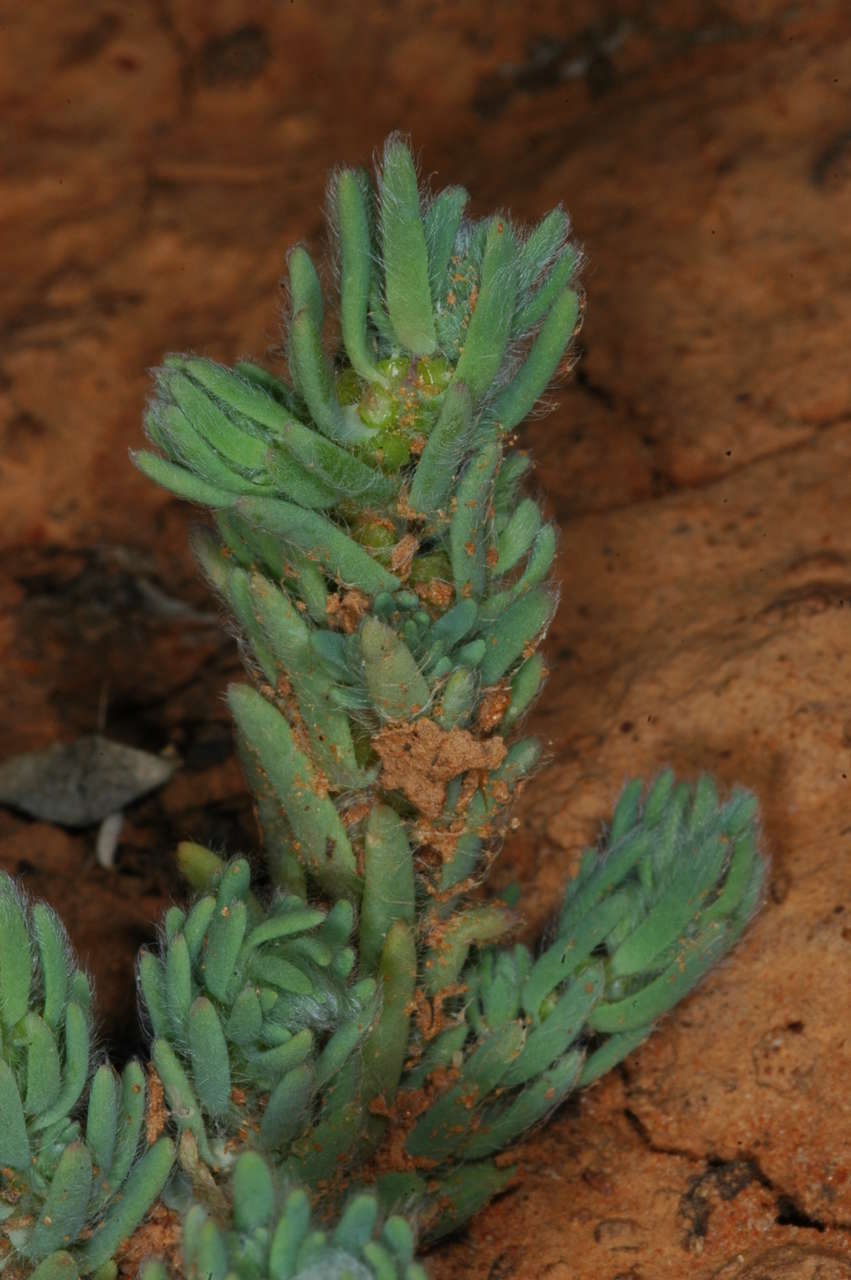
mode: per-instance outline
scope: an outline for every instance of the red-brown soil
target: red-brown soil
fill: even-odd
[[[553,412],[528,426],[540,486],[561,526],[562,604],[547,647],[554,675],[530,726],[548,741],[548,763],[522,797],[519,828],[493,875],[496,885],[521,880],[531,927],[546,920],[583,844],[593,839],[626,778],[670,764],[690,777],[705,770],[758,791],[773,868],[768,902],[741,947],[623,1068],[566,1109],[517,1153],[523,1180],[431,1259],[434,1280],[836,1280],[851,1276],[851,1116],[848,1102],[851,946],[851,506],[851,14],[842,0],[620,0],[619,4],[404,1],[366,6],[254,0],[4,3],[0,4],[3,175],[0,179],[0,608],[0,698],[6,713],[2,757],[98,730],[155,752],[171,746],[184,762],[171,784],[129,810],[112,871],[94,863],[94,831],[65,832],[0,809],[0,863],[59,908],[98,986],[107,1046],[126,1055],[139,1037],[131,998],[133,957],[162,908],[181,892],[171,854],[184,836],[237,852],[256,839],[221,696],[239,661],[186,549],[193,513],[143,480],[126,457],[141,442],[148,369],[169,349],[275,360],[277,285],[287,247],[300,238],[317,248],[325,171],[338,162],[364,162],[392,127],[411,132],[426,174],[469,186],[477,214],[501,204],[530,220],[563,199],[587,253],[588,308],[578,371]]]

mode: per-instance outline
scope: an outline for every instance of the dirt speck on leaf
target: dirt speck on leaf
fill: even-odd
[[[501,736],[482,741],[465,729],[445,730],[431,719],[423,718],[411,724],[387,727],[372,738],[372,746],[382,763],[382,786],[388,790],[399,790],[427,817],[437,819],[440,815],[445,801],[446,785],[451,779],[470,770],[493,770],[499,767],[506,755],[506,748]]]

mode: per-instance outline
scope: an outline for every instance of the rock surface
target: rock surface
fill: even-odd
[[[588,309],[580,363],[556,410],[527,429],[541,484],[562,527],[562,606],[548,646],[555,674],[530,726],[549,741],[549,763],[523,797],[518,833],[495,874],[524,883],[531,926],[546,920],[582,845],[594,839],[625,778],[670,764],[691,777],[705,770],[759,792],[773,870],[769,900],[743,945],[620,1071],[566,1109],[518,1152],[519,1184],[432,1259],[435,1280],[674,1280],[838,1280],[851,1274],[848,1092],[851,935],[851,675],[849,668],[851,401],[851,14],[841,1],[695,0],[449,5],[442,0],[326,6],[256,0],[145,0],[133,6],[53,0],[39,7],[2,3],[4,176],[0,177],[0,541],[0,697],[8,712],[3,758],[96,731],[154,753],[170,746],[184,762],[171,784],[129,810],[112,871],[95,865],[93,832],[72,834],[0,809],[0,863],[59,908],[98,985],[109,1045],[128,1053],[138,1032],[128,995],[134,954],[161,908],[180,893],[170,851],[187,835],[236,853],[255,839],[220,692],[240,668],[185,546],[193,514],[143,480],[126,458],[140,444],[147,369],[171,349],[276,360],[275,290],[286,249],[298,238],[319,246],[322,187],[332,164],[364,162],[391,127],[411,131],[426,173],[469,186],[477,214],[503,204],[529,220],[563,199],[587,253]]]

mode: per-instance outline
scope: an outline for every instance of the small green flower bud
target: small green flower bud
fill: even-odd
[[[366,393],[360,401],[358,407],[359,416],[366,426],[380,430],[388,430],[397,419],[398,407],[396,400],[390,392],[378,386],[372,386]]]
[[[426,584],[437,580],[452,581],[452,570],[449,558],[444,552],[431,552],[416,556],[412,564],[409,579],[412,584]]]
[[[423,396],[433,397],[441,394],[447,387],[452,378],[453,371],[448,361],[442,356],[422,357],[417,364],[417,385],[420,392]]]
[[[397,384],[403,382],[408,374],[411,362],[407,357],[397,354],[378,361],[377,366],[379,372],[392,384]]]
[[[406,438],[396,432],[382,431],[377,436],[370,444],[369,449],[370,457],[375,459],[385,472],[397,472],[410,461],[411,453],[410,443]]]
[[[361,545],[372,550],[380,550],[392,548],[398,542],[398,536],[391,522],[383,519],[363,517],[354,521],[350,527],[350,536]]]

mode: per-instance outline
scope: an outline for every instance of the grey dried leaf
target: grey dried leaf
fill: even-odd
[[[97,823],[169,780],[178,766],[178,761],[133,748],[98,735],[88,735],[68,744],[55,745],[45,750],[14,757],[0,764],[0,803],[19,809],[41,820],[73,827],[83,827]]]

